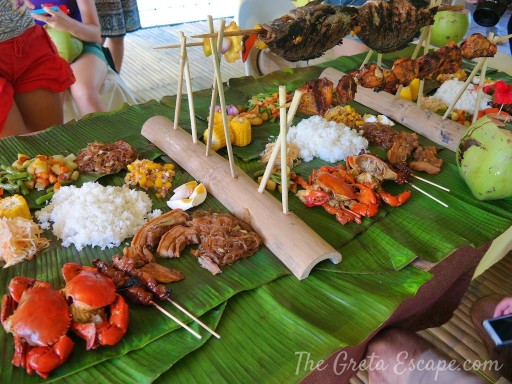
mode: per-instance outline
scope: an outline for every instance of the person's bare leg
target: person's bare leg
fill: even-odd
[[[15,94],[15,102],[24,122],[27,131],[33,132],[42,130],[54,125],[59,125],[63,123],[63,113],[62,94],[43,89],[39,89],[33,91]]]
[[[3,129],[0,132],[0,138],[5,137],[16,135],[20,135],[24,134],[29,133],[26,128],[22,117],[20,112],[15,103],[14,102],[5,121]]]
[[[107,65],[99,58],[92,54],[84,54],[77,60],[71,66],[75,75],[76,81],[71,87],[71,92],[74,100],[82,115],[94,112],[102,112],[108,110],[100,98],[99,91],[107,76]]]
[[[122,67],[124,55],[124,36],[119,37],[108,37],[105,41],[105,46],[110,50],[116,69],[117,73],[120,73]]]
[[[406,383],[410,372],[407,368],[410,362],[417,359],[422,353],[432,346],[424,339],[410,331],[398,329],[390,329],[382,332],[375,337],[368,345],[367,356],[369,384],[399,384]]]

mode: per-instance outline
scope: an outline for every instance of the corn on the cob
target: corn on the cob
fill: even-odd
[[[230,124],[230,128],[233,130],[234,136],[233,144],[239,146],[244,146],[248,145],[251,141],[251,123],[247,118],[243,117],[236,117],[231,120]]]
[[[222,123],[218,124],[214,124],[213,128],[212,137],[212,141],[210,145],[212,150],[216,151],[226,146],[226,139],[224,131],[224,127]],[[230,139],[233,144],[235,138],[233,130],[229,127],[230,135]],[[204,141],[207,142],[208,139],[209,129],[206,129],[203,136]]]
[[[151,188],[155,190],[157,199],[165,197],[172,187],[172,180],[175,173],[173,164],[159,164],[147,159],[137,160],[127,166],[128,172],[125,177],[125,182],[130,185],[137,185],[147,190]]]
[[[31,220],[31,214],[27,203],[24,197],[20,195],[16,194],[15,195],[0,199],[0,217],[13,218],[18,217],[22,217]]]

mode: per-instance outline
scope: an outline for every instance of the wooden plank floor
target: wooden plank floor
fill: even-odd
[[[121,74],[124,81],[140,102],[152,99],[160,100],[163,96],[176,94],[179,74],[180,49],[154,49],[155,47],[174,44],[179,44],[179,32],[183,31],[186,36],[202,33],[206,33],[208,29],[206,20],[201,22],[187,23],[171,26],[147,28],[128,34],[125,39],[125,57]],[[204,55],[201,47],[191,47],[187,49],[190,66],[192,87],[194,91],[208,88],[212,86],[214,72],[212,58]],[[222,59],[221,68],[223,81],[236,77],[245,76],[244,64],[240,60],[234,63],[228,63]],[[218,25],[219,21],[215,19],[214,24]],[[185,85],[182,92],[186,92]],[[229,18],[225,21],[229,23]]]

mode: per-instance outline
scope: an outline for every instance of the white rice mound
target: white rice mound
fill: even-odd
[[[110,186],[105,187],[97,183],[89,182],[80,187],[72,186],[64,186],[55,192],[50,203],[35,214],[43,229],[49,229],[53,222],[53,234],[61,240],[64,248],[74,244],[79,252],[85,245],[98,246],[102,249],[118,246],[125,239],[134,235],[140,227],[148,221],[152,203],[148,195],[144,192],[130,189],[127,185],[122,187]]]
[[[327,120],[320,116],[313,116],[300,122],[295,126],[290,127],[287,136],[287,141],[296,144],[300,149],[300,157],[306,162],[310,162],[315,156],[325,161],[333,163],[344,159],[348,156],[356,155],[368,147],[368,141],[355,130],[350,128],[343,124]]]
[[[459,91],[463,88],[464,82],[457,79],[452,79],[445,82],[438,88],[433,97],[441,101],[448,106],[452,103]],[[473,84],[469,84],[468,88],[464,92],[453,109],[460,109],[472,114],[474,113],[475,109],[477,94]],[[489,107],[492,100],[489,95],[484,94],[480,103],[479,110],[485,109]]]

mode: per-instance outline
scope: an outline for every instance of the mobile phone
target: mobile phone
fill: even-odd
[[[48,15],[48,13],[42,8],[38,9],[35,9],[30,12],[36,14]],[[60,8],[57,6],[52,6],[49,8],[55,11],[60,11]]]
[[[508,345],[512,345],[512,314],[507,315],[489,319],[483,321],[483,326],[484,328],[497,346]]]

